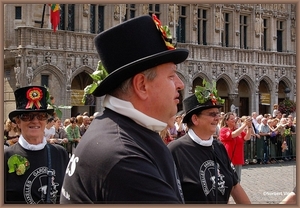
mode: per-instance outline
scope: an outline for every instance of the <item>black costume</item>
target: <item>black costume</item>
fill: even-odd
[[[171,142],[168,146],[172,154],[177,167],[186,204],[187,203],[227,203],[229,198],[232,187],[238,183],[238,178],[234,168],[229,159],[225,148],[222,143],[217,140],[213,140],[212,146],[202,146],[192,140],[188,134],[177,140]],[[217,173],[218,177],[217,181],[218,185],[217,191],[218,193],[216,199],[215,178],[216,173],[215,170],[215,161],[217,161]]]
[[[9,147],[4,150],[4,180],[5,190],[4,199],[5,203],[13,203],[24,204],[22,203],[34,204],[45,203],[48,185],[48,178],[47,174],[48,168],[48,150],[46,146],[41,150],[33,151],[24,149],[19,143],[17,143]],[[63,180],[68,162],[68,158],[67,153],[64,148],[58,145],[54,145],[46,144],[50,147],[51,157],[51,169],[54,174],[51,181],[51,189],[50,193],[51,199],[51,203],[59,203],[60,192]],[[28,160],[30,165],[29,169],[25,171],[24,175],[17,175],[16,172],[8,173],[8,163],[9,158],[15,154],[24,157]]]
[[[160,137],[159,134],[138,124],[131,119],[106,108],[102,115],[95,118],[84,135],[75,152],[72,156],[66,172],[60,202],[64,204],[71,203],[183,203],[182,193],[179,179],[174,172],[177,172],[172,156]]]

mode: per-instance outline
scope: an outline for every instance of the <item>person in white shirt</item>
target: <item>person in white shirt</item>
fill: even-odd
[[[44,130],[44,136],[45,136],[48,143],[53,143],[55,142],[50,139],[53,139],[55,134],[54,119],[55,118],[51,117],[49,119],[48,117],[47,123]]]
[[[181,136],[185,135],[187,128],[185,124],[183,122],[182,124],[183,118],[183,116],[181,115],[177,115],[175,119],[175,124],[174,124],[176,128],[177,132],[177,138],[181,137]]]

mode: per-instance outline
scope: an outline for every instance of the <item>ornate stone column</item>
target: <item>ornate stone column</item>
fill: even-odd
[[[229,98],[232,103],[234,102],[237,97],[238,99],[238,94],[236,93],[231,93],[233,94],[228,94],[228,96]]]
[[[26,77],[27,79],[27,85],[30,86],[32,85],[33,77],[34,75],[32,65],[32,57],[27,57],[27,61],[26,59],[27,65]]]
[[[234,104],[236,99],[237,97],[238,99],[238,94],[237,93],[233,93],[229,94],[231,93],[228,94],[229,100],[232,102],[229,103],[231,107],[230,106],[230,111],[233,112],[237,113],[238,114],[236,110],[236,109],[240,108]]]
[[[21,58],[20,56],[16,56],[15,58],[15,62],[16,66],[14,68],[15,75],[16,81],[16,88],[20,88],[21,84]]]

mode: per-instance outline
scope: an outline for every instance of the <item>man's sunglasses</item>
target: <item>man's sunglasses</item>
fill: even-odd
[[[23,121],[30,121],[34,119],[35,116],[37,119],[42,121],[43,120],[47,120],[48,118],[48,113],[44,112],[41,112],[37,113],[24,113],[19,116],[19,118]]]

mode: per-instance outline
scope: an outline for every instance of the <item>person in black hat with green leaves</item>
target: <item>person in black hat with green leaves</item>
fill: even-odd
[[[59,145],[51,144],[47,144],[46,138],[44,134],[44,130],[49,116],[53,114],[54,109],[47,109],[48,104],[47,102],[49,93],[46,88],[38,86],[30,86],[17,89],[14,93],[16,102],[16,110],[9,113],[9,119],[16,123],[21,130],[21,134],[17,143],[9,147],[4,150],[4,204],[32,204],[49,203],[54,204],[59,203],[60,192],[68,161],[67,153],[64,148]]]
[[[93,120],[71,158],[67,169],[60,201],[62,204],[75,203],[184,203],[181,188],[172,156],[160,137],[159,132],[167,126],[168,120],[176,114],[179,101],[179,91],[184,89],[184,85],[176,73],[176,64],[183,62],[188,56],[188,51],[184,49],[176,49],[170,42],[169,32],[155,16],[146,15],[131,19],[99,34],[95,39],[95,45],[101,60],[101,64],[94,74],[97,79],[90,89],[96,88],[92,91],[96,97],[105,96],[103,103],[105,110]]]
[[[168,147],[173,156],[178,172],[182,187],[184,197],[186,203],[197,204],[199,203],[204,204],[227,204],[231,194],[237,204],[250,204],[250,201],[246,193],[238,182],[238,178],[234,168],[228,156],[226,149],[220,141],[212,138],[219,121],[220,115],[219,108],[221,108],[224,100],[218,97],[215,82],[211,84],[203,79],[203,86],[196,86],[194,94],[183,100],[183,107],[186,114],[182,121],[187,124],[189,130],[185,135],[169,144]]]

